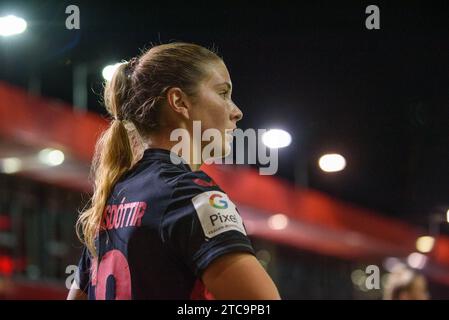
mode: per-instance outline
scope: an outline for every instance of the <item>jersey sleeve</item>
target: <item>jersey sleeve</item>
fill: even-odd
[[[87,294],[90,278],[90,273],[91,261],[89,253],[86,247],[84,247],[81,257],[79,261],[77,271],[75,277],[75,281],[79,289],[80,289]]]
[[[196,276],[200,276],[211,262],[222,255],[233,252],[247,252],[254,255],[254,251],[250,240],[247,235],[243,221],[235,205],[223,191],[202,171],[185,174],[174,186],[171,200],[161,222],[161,234],[162,240],[174,253],[180,259],[191,269]]]

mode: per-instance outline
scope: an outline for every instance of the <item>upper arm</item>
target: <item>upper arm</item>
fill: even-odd
[[[280,299],[278,291],[272,280],[258,261],[253,255],[246,253],[231,253],[222,256],[213,261],[204,271],[202,275],[202,281],[215,298],[221,300],[231,299],[232,300],[255,300],[259,299],[268,300],[275,300]]]

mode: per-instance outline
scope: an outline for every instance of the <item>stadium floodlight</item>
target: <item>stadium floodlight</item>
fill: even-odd
[[[9,16],[0,17],[0,36],[4,36],[4,37],[16,35],[22,33],[26,30],[27,26],[27,23],[23,18],[17,17],[13,15],[7,15]]]
[[[280,129],[271,129],[267,131],[262,135],[262,141],[267,147],[272,148],[280,148],[287,147],[291,142],[291,136],[287,131]]]
[[[338,154],[327,154],[320,157],[319,162],[319,167],[325,172],[335,172],[342,171],[346,166],[346,161],[344,157],[342,155]]]
[[[62,151],[55,149],[48,148],[41,150],[38,155],[38,157],[41,162],[41,163],[45,164],[49,166],[57,166],[63,163],[65,159],[65,155]]]
[[[110,81],[112,78],[116,70],[122,63],[115,63],[117,64],[109,65],[105,66],[102,71],[102,75],[103,77],[106,81]]]

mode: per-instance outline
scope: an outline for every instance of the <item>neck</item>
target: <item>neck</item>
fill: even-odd
[[[145,141],[149,149],[150,148],[155,148],[168,150],[172,151],[174,146],[180,143],[179,141],[170,141],[170,130],[164,130],[164,132],[160,132],[149,134],[147,139]],[[195,147],[197,150],[198,148],[196,145],[192,143],[192,140],[190,140],[190,150],[189,154],[185,154],[185,152],[181,152],[181,150],[177,153],[190,167],[194,171],[198,171],[202,164],[202,160],[200,156],[199,162],[194,160],[193,156]],[[196,154],[202,154],[200,152]]]

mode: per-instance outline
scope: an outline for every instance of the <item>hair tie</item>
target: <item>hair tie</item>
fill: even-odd
[[[136,57],[134,57],[128,61],[126,67],[127,77],[130,78],[134,72],[134,71],[136,67],[139,62],[139,59]]]

